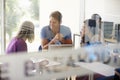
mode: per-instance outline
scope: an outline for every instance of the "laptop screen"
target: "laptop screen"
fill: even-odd
[[[47,49],[51,50],[60,49],[68,48],[72,48],[73,46],[73,44],[63,44],[55,45],[57,44],[53,44],[49,45],[49,48]]]

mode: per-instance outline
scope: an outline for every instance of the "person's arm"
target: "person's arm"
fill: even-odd
[[[72,39],[70,38],[64,39],[63,35],[60,33],[59,33],[55,36],[57,40],[61,42],[61,44],[72,44]]]
[[[63,44],[72,44],[72,40],[70,39],[62,39],[60,42]]]
[[[54,41],[52,39],[49,43],[47,39],[42,39],[41,43],[42,41],[42,49],[48,49],[48,47],[50,44],[54,44]]]
[[[63,44],[72,44],[72,40],[70,39],[64,39],[62,35],[62,34],[59,33],[57,34],[56,35],[49,43],[47,39],[42,39],[42,49],[48,49],[48,46],[51,44],[55,44],[57,42],[55,41],[60,41],[62,45]]]
[[[51,44],[55,44],[57,42],[55,41],[60,41],[61,40],[62,42],[62,38],[58,35],[60,34],[56,34],[56,35],[50,42],[46,39],[42,39],[42,49],[48,49],[48,46]]]
[[[47,34],[48,28],[49,27],[43,27],[41,30],[41,34],[40,32],[41,38],[41,48],[44,49],[48,49],[48,45],[53,43],[52,40],[49,44],[48,38],[47,40],[46,36],[48,33]]]

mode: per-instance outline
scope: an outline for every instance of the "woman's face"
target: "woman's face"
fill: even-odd
[[[58,30],[56,31],[58,31],[60,26],[60,22],[56,19],[52,17],[50,17],[50,23],[49,21],[50,28],[54,31]]]

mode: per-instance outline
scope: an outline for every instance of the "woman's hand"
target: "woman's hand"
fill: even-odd
[[[63,37],[64,36],[60,33],[57,33],[54,38],[55,40],[62,41]]]

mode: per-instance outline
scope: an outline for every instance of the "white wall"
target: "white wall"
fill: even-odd
[[[101,15],[104,14],[104,0],[86,0],[85,3],[85,19],[86,19],[90,18],[92,14],[97,13]]]
[[[86,0],[85,13],[85,18],[90,18],[93,13],[97,13],[101,15],[103,21],[112,21],[116,23],[120,23],[120,0]]]
[[[70,27],[73,33],[77,32],[79,31],[78,27],[79,29],[79,23],[80,19],[79,14],[80,16],[80,0],[40,0],[40,23],[41,27],[45,26],[45,25],[49,24],[49,17],[50,13],[56,10],[59,10],[62,14],[63,15],[62,24]]]
[[[110,20],[116,23],[120,23],[120,0],[105,0],[105,4],[106,2],[105,7],[105,13],[104,17],[106,17],[103,19],[107,20]]]
[[[84,18],[86,19],[90,18],[92,14],[97,13],[101,15],[103,21],[112,21],[116,23],[120,23],[120,10],[119,10],[120,8],[119,3],[120,5],[120,0],[45,0],[40,0],[40,27],[42,27],[48,24],[49,24],[49,16],[51,12],[55,10],[59,10],[63,15],[63,23],[61,23],[70,27],[73,33],[79,33],[80,30],[82,25],[82,20],[83,22]],[[85,13],[84,10],[84,1],[85,1]]]

